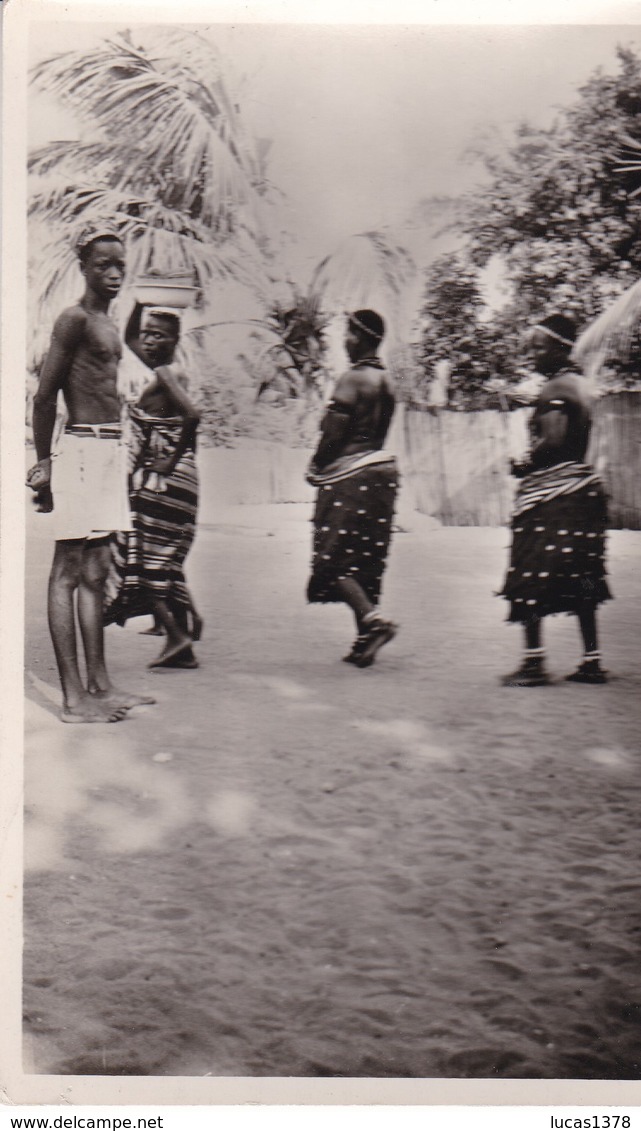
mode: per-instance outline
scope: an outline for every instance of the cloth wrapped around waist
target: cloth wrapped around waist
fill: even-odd
[[[350,477],[363,469],[380,464],[395,464],[396,458],[393,454],[382,450],[369,451],[343,456],[329,464],[320,471],[312,467],[307,471],[306,480],[313,486],[325,486]]]
[[[138,406],[129,406],[129,438],[131,487],[133,491],[147,490],[157,493],[167,492],[168,486],[168,476],[153,470],[153,463],[172,457],[182,433],[183,423],[182,417],[158,417],[147,413]],[[193,446],[184,453],[193,455]]]
[[[517,517],[536,506],[547,503],[558,497],[572,494],[589,486],[595,486],[602,490],[599,476],[590,466],[576,461],[570,461],[532,472],[522,480],[514,504],[513,516]]]

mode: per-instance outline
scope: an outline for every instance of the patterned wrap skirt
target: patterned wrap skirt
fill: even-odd
[[[389,461],[358,470],[337,482],[319,487],[313,519],[314,528],[312,570],[306,596],[310,603],[342,602],[342,598],[336,586],[338,580],[351,577],[360,585],[371,602],[376,604],[379,598],[390,541],[399,476],[395,461]]]
[[[190,610],[191,600],[184,574],[184,563],[195,537],[198,500],[198,477],[194,450],[185,451],[171,475],[161,476],[144,472],[144,466],[154,458],[169,456],[178,439],[182,425],[181,421],[151,418],[132,411],[134,426],[132,433],[133,442],[132,471],[130,478],[130,502],[133,530],[115,536],[112,542],[112,559],[105,592],[104,623],[124,624],[129,618],[152,613],[155,597]]]
[[[501,595],[510,601],[509,622],[523,622],[557,613],[579,613],[588,606],[596,606],[612,597],[606,579],[605,557],[607,517],[607,498],[601,483],[589,468],[585,480],[568,493],[553,493],[549,499],[542,498],[533,506],[520,510],[518,497],[512,524],[512,543],[509,567]]]

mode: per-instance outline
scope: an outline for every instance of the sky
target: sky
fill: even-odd
[[[520,120],[549,125],[560,106],[567,105],[595,69],[616,70],[616,44],[641,47],[641,25],[420,25],[238,23],[197,25],[222,51],[234,80],[245,121],[255,136],[271,138],[268,175],[284,196],[276,221],[289,237],[282,255],[284,272],[305,286],[315,265],[355,233],[384,227],[408,248],[421,268],[446,246],[430,230],[413,222],[419,202],[435,194],[452,194],[474,185],[480,171],[469,155],[470,147],[489,136],[507,142]],[[76,21],[32,26],[29,46],[31,63],[57,50],[94,45],[101,37],[132,23],[100,24]],[[48,99],[31,94],[29,142],[36,145],[55,137],[74,136],[77,126]]]

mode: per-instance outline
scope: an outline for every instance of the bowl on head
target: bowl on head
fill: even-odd
[[[181,309],[194,305],[199,289],[193,285],[193,275],[189,273],[177,273],[176,274],[140,276],[134,286],[135,299],[142,305],[174,308]]]

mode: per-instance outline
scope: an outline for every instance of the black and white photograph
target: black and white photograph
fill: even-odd
[[[641,22],[430,22],[339,20],[233,19],[222,10],[85,8],[24,4],[24,125],[16,231],[25,230],[24,249],[4,273],[5,304],[13,271],[22,307],[11,365],[13,494],[25,548],[13,556],[22,639],[2,669],[24,686],[20,969],[22,1079],[147,1078],[182,1081],[182,1103],[215,1102],[231,1079],[236,1103],[268,1080],[287,1081],[303,1104],[354,1082],[362,1104],[384,1083],[429,1105],[448,1081],[460,1103],[519,1084],[531,1104],[605,1084],[606,1103],[641,1101]]]

